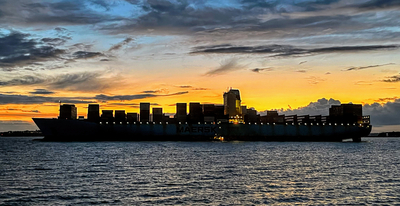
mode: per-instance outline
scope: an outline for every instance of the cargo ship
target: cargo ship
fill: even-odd
[[[60,114],[58,118],[32,118],[44,136],[43,141],[222,141],[307,141],[330,142],[339,142],[350,138],[355,142],[361,141],[361,137],[367,137],[371,131],[370,116],[362,116],[362,104],[344,104],[331,106],[328,116],[318,115],[314,116],[306,115],[279,115],[277,111],[267,111],[266,115],[259,115],[255,109],[242,106],[239,90],[230,88],[224,95],[224,105],[204,104],[193,102],[189,103],[189,113],[187,113],[187,103],[177,103],[175,116],[168,116],[162,113],[162,108],[153,107],[150,115],[150,102],[140,103],[140,113],[125,113],[125,110],[109,110],[103,110],[100,116],[99,104],[89,104],[87,118],[77,116],[77,108],[71,104],[60,104]]]

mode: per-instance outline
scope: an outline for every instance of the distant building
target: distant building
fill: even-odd
[[[150,103],[140,103],[140,122],[149,122],[150,120]]]
[[[152,108],[153,122],[160,123],[158,122],[163,122],[163,115],[162,108]]]
[[[64,104],[60,106],[60,113],[58,118],[61,119],[77,119],[77,108],[72,104]]]
[[[186,122],[187,120],[187,103],[176,103],[176,112],[175,119],[179,122]]]
[[[99,104],[89,104],[88,107],[88,113],[87,117],[88,121],[95,122],[99,122],[100,118],[99,112],[100,112],[99,108]]]

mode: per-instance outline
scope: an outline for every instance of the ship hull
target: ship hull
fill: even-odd
[[[371,131],[371,126],[347,125],[291,125],[231,124],[156,124],[152,123],[146,124],[101,124],[80,120],[46,119],[48,118],[32,118],[42,132],[46,141],[213,141],[216,137],[220,137],[227,141],[306,141],[329,142],[339,142],[345,139],[361,140],[361,137],[367,136]]]

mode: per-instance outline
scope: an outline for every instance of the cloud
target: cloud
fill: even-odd
[[[380,126],[381,125],[400,125],[400,99],[396,99],[396,100],[388,102],[383,104],[375,103],[371,104],[367,104],[363,106],[363,113],[366,114],[370,114],[371,116],[371,124],[374,125]]]
[[[195,88],[192,88],[192,90],[210,90],[208,88],[204,88],[199,87]]]
[[[50,38],[46,37],[48,38],[43,38],[40,40],[44,43],[48,44],[52,46],[58,46],[63,45],[65,44],[67,40],[66,40],[62,38]]]
[[[128,44],[134,40],[133,38],[129,37],[125,39],[121,42],[112,46],[108,51],[112,51],[121,49],[122,47]]]
[[[110,81],[116,82],[110,78],[104,78],[101,76],[105,74],[105,71],[94,71],[96,72],[91,72],[69,73],[56,75],[52,76],[40,75],[25,75],[6,81],[0,81],[0,86],[21,86],[36,85],[48,87],[52,89],[58,89],[76,91],[100,91],[109,87]]]
[[[84,59],[100,57],[104,56],[105,55],[100,52],[95,52],[81,51],[77,51],[72,54],[75,59]]]
[[[32,104],[53,103],[57,103],[60,101],[63,103],[79,104],[80,103],[82,104],[95,103],[94,101],[90,101],[69,97],[50,97],[34,95],[35,96],[21,95],[0,94],[0,105],[13,104]]]
[[[0,66],[5,67],[23,66],[32,65],[36,63],[50,60],[54,60],[60,58],[62,54],[65,54],[66,50],[56,48],[54,45],[55,42],[61,43],[60,41],[56,40],[45,39],[40,42],[34,39],[30,38],[30,34],[24,34],[16,31],[12,31],[8,34],[0,34]]]
[[[303,61],[299,63],[299,65],[307,63],[307,61]]]
[[[306,70],[297,70],[294,72],[305,73],[308,71]]]
[[[363,115],[371,115],[371,123],[373,126],[392,125],[400,125],[400,99],[396,98],[382,98],[375,101],[380,102],[386,101],[387,102],[382,104],[378,103],[367,104],[363,105]],[[321,98],[315,102],[311,102],[306,106],[295,109],[274,109],[281,114],[290,115],[322,115],[324,116],[329,115],[329,108],[333,105],[340,105],[341,101],[330,98],[329,100],[326,98]],[[263,111],[259,113],[262,115],[266,115],[267,111]]]
[[[371,68],[373,68],[385,66],[389,65],[393,65],[396,63],[388,63],[386,64],[374,65],[359,67],[352,67],[345,70],[345,71],[360,70]]]
[[[329,108],[333,105],[340,105],[341,103],[339,100],[322,98],[320,99],[319,99],[315,102],[310,102],[307,106],[296,108],[298,109],[286,109],[288,110],[280,109],[274,109],[276,110],[280,113],[287,115],[296,115],[294,114],[301,115],[322,115],[324,116],[329,115]],[[266,115],[267,111],[263,111],[259,113],[262,115]]]
[[[181,95],[189,93],[188,91],[183,91],[185,92],[179,92],[170,94],[162,95],[158,95],[149,93],[145,94],[126,95],[120,95],[110,96],[102,94],[98,95],[97,95],[93,98],[99,101],[111,101],[115,100],[124,101],[134,100],[143,99],[154,97],[161,97],[174,96]]]
[[[368,81],[358,81],[354,84],[357,85],[373,85],[373,83]]]
[[[195,1],[189,0],[172,1],[168,0],[140,0],[112,1],[99,0],[83,1],[34,1],[28,2],[20,0],[4,1],[0,9],[0,21],[3,25],[16,27],[27,26],[47,27],[75,25],[82,25],[110,34],[153,34],[162,35],[169,34],[190,35],[200,38],[217,39],[231,39],[259,37],[268,38],[305,37],[312,37],[323,38],[333,44],[339,42],[343,35],[348,36],[350,40],[356,40],[360,43],[367,39],[351,33],[372,35],[374,39],[386,41],[388,36],[396,38],[398,32],[386,30],[374,31],[369,29],[373,27],[380,28],[398,25],[395,11],[399,4],[397,0],[351,1],[350,2],[335,0],[309,1],[285,1],[243,0],[222,2],[216,3],[210,0]],[[371,19],[369,11],[376,9],[393,9],[392,14],[383,13]],[[121,8],[133,11],[132,13],[121,12]],[[387,17],[392,15],[392,19]]]
[[[57,1],[33,1],[29,2],[16,0],[17,1],[8,1],[1,7],[5,8],[1,10],[4,14],[1,20],[5,23],[10,25],[11,24],[26,26],[39,25],[53,26],[66,25],[92,25],[98,23],[102,23],[123,20],[122,18],[92,9],[89,3],[82,1],[69,1],[65,0]]]
[[[142,91],[142,93],[148,94],[152,94],[164,92],[161,90],[145,90],[147,91]]]
[[[384,82],[393,83],[400,82],[400,75],[394,75],[396,76],[387,77],[388,79],[381,80]]]
[[[183,88],[193,88],[193,86],[187,85],[181,85],[176,87]]]
[[[400,2],[397,0],[372,0],[368,1],[359,5],[356,5],[354,6],[361,10],[373,10],[392,9],[399,9],[400,7]]]
[[[227,60],[221,64],[221,66],[206,73],[205,75],[209,76],[220,75],[244,68],[244,66],[239,64],[238,64],[236,59],[229,59],[231,60]]]
[[[45,89],[35,89],[35,91],[33,92],[28,92],[31,94],[39,94],[44,95],[48,94],[52,94],[56,93]]]
[[[356,46],[327,47],[316,48],[312,49],[300,48],[289,45],[275,45],[253,46],[235,46],[228,44],[224,44],[222,45],[218,45],[202,46],[194,47],[191,53],[196,54],[204,54],[208,53],[221,54],[269,54],[273,57],[296,56],[312,55],[321,54],[336,53],[361,52],[370,51],[385,50],[389,50],[398,49],[400,46],[398,45],[378,45]]]
[[[311,76],[307,78],[306,78],[310,84],[319,84],[321,82],[325,81],[325,79],[315,76]]]
[[[0,109],[0,110],[7,111],[5,112],[10,111],[16,111],[26,113],[42,113],[38,110],[28,110],[13,108],[2,108],[4,109]]]
[[[256,69],[251,69],[252,72],[259,73],[262,71],[271,71],[274,69],[270,68],[254,68]]]

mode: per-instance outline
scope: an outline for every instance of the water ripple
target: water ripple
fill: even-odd
[[[367,139],[362,143],[317,143],[263,142],[194,142],[74,142],[64,143],[31,141],[33,138],[0,138],[0,205],[261,205],[400,205],[400,174],[399,170],[400,160],[400,139]]]

